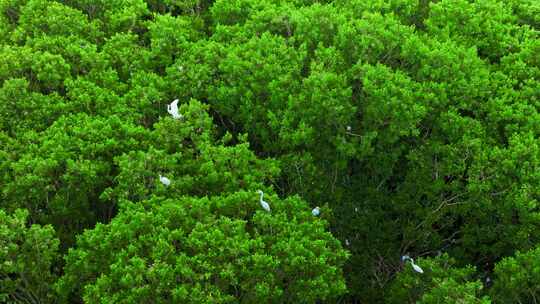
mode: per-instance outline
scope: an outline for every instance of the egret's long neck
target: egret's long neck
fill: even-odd
[[[263,197],[264,193],[262,192],[258,193],[260,194],[260,201],[263,201]]]

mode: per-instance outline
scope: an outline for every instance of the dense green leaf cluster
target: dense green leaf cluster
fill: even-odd
[[[229,195],[206,198],[180,197],[176,199],[155,198],[137,203],[124,203],[122,211],[108,225],[99,224],[92,230],[84,233],[78,240],[76,249],[70,250],[66,258],[65,274],[56,286],[63,300],[70,299],[69,292],[82,292],[85,303],[143,303],[155,301],[161,303],[188,303],[271,302],[282,303],[313,302],[318,299],[326,299],[343,292],[345,288],[341,268],[347,254],[336,239],[326,232],[324,222],[313,218],[303,202],[297,198],[290,198],[282,201],[272,196],[272,214],[268,213],[258,207],[257,200],[250,192],[241,191]]]
[[[344,303],[536,303],[540,287],[536,266],[540,239],[540,3],[536,0],[319,0],[165,0],[0,0],[0,302],[39,303],[184,303]],[[182,119],[175,120],[167,112],[167,105],[177,98]],[[273,211],[266,213],[259,204],[257,190],[263,190]],[[412,256],[425,273],[416,273],[400,256]],[[320,205],[321,217],[313,217],[309,211]],[[172,180],[168,187],[159,182],[160,174]]]
[[[54,235],[54,230],[50,225],[42,226],[35,224],[27,226],[28,212],[24,210],[18,209],[10,216],[0,209],[0,302],[5,303],[53,303],[52,285],[57,277],[53,272],[53,267],[59,256],[58,249],[59,241]]]

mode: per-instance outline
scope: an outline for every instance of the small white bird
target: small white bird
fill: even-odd
[[[271,210],[269,204],[265,201],[263,199],[263,195],[264,195],[263,191],[259,190],[256,192],[260,194],[260,203],[264,210],[269,211],[267,212],[271,212]]]
[[[405,256],[402,256],[402,261],[404,262],[408,260],[409,260],[412,266],[415,271],[422,274],[424,272],[422,268],[413,262],[415,261],[407,255],[403,255]]]
[[[167,179],[169,178],[162,176],[160,173],[159,178],[160,182],[166,186],[169,186],[171,183],[170,179]]]
[[[182,119],[183,117],[184,116],[180,114],[178,108],[178,104],[179,100],[177,99],[175,99],[171,104],[167,105],[167,109],[168,113],[172,115],[174,119]]]
[[[312,210],[312,215],[315,216],[319,216],[320,214],[320,209],[318,206],[316,207]]]
[[[350,128],[352,127],[348,125],[346,128],[347,131],[350,132],[352,128]]]
[[[346,246],[350,246],[350,243],[348,239],[346,239],[345,242]]]
[[[417,272],[422,274],[423,272],[422,268],[416,264],[411,260],[411,264],[414,270]]]

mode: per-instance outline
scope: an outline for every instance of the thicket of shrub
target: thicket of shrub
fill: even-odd
[[[378,303],[531,303],[540,296],[537,268],[540,255],[540,111],[540,2],[533,0],[392,0],[294,1],[274,0],[159,1],[149,0],[2,0],[0,10],[0,301],[12,303],[148,303],[302,303],[331,302]],[[167,112],[167,105],[178,98],[183,119],[175,120]],[[258,189],[263,190],[272,210],[269,214],[259,206]],[[416,273],[400,256],[412,256],[425,273]],[[172,180],[168,187],[159,182],[160,173]],[[321,206],[319,218],[310,214],[313,207]]]

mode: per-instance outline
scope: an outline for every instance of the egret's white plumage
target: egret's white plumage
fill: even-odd
[[[170,179],[168,179],[168,178],[161,175],[159,175],[159,178],[160,182],[166,186],[169,186],[171,183]]]
[[[312,211],[312,215],[315,216],[319,216],[320,214],[320,209],[319,207],[315,207]]]
[[[411,260],[411,264],[414,270],[419,273],[423,273],[423,271],[421,267],[416,264],[412,261]]]
[[[271,212],[271,210],[269,204],[265,201],[263,199],[264,194],[263,191],[259,190],[256,192],[260,194],[260,203],[263,209],[269,212]]]
[[[346,246],[349,246],[350,244],[350,242],[347,238],[345,241]]]
[[[408,260],[409,261],[410,261],[412,267],[415,271],[419,273],[423,273],[424,272],[422,268],[413,262],[415,261],[407,255],[403,255],[405,256],[402,256],[402,261],[404,262]]]
[[[168,113],[172,115],[174,119],[182,119],[183,117],[179,112],[178,108],[178,104],[179,100],[177,99],[175,99],[171,104],[167,105],[167,109]]]

